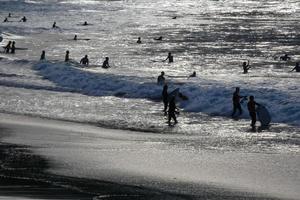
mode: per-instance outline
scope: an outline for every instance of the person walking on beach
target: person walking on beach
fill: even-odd
[[[175,120],[174,121],[174,124],[177,124],[178,122],[176,118],[177,109],[175,101],[175,97],[172,97],[169,103],[168,116],[168,123],[170,127],[171,123],[171,119]]]
[[[16,49],[15,45],[15,41],[12,42],[11,50],[11,54],[15,54],[15,49]]]
[[[41,56],[40,55],[40,60],[45,60],[46,59],[45,56],[45,51],[43,49]]]
[[[168,101],[168,86],[166,83],[163,88],[162,95],[162,99],[164,104],[164,108],[163,112],[164,110],[164,114],[165,116],[167,115]]]
[[[106,57],[102,65],[102,68],[106,68],[104,69],[110,68],[109,61],[109,57]]]
[[[297,62],[295,66],[291,71],[291,72],[295,70],[296,72],[300,72],[300,64]]]
[[[256,104],[257,106],[261,105],[259,104],[254,101],[254,96],[250,96],[247,105],[250,117],[251,117],[251,126],[253,130],[255,130],[256,118]]]
[[[164,85],[165,83],[165,77],[164,76],[165,74],[163,70],[161,73],[162,74],[158,76],[157,80],[157,84],[160,85]]]
[[[9,50],[10,52],[12,42],[10,40],[7,45],[4,47],[5,53],[9,53]]]
[[[69,51],[67,49],[65,57],[65,62],[68,62],[70,60],[69,57]]]
[[[241,102],[241,98],[245,98],[244,96],[240,96],[240,88],[238,87],[236,87],[236,89],[234,93],[233,94],[232,100],[233,102],[233,111],[231,115],[233,118],[237,110],[239,110],[239,115],[241,115],[243,111],[242,110],[240,100]]]
[[[89,64],[89,62],[88,55],[86,55],[80,60],[80,64],[85,65],[83,66],[88,66]]]
[[[248,73],[248,71],[251,67],[249,65],[249,61],[248,59],[248,63],[244,62],[243,63],[242,68],[243,66],[243,73],[246,74]]]
[[[173,54],[172,56],[171,52],[169,52],[167,57],[164,61],[168,60],[169,63],[173,63],[174,59],[173,61]]]

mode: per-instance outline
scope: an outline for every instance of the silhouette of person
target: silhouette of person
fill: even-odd
[[[164,110],[163,110],[165,115],[167,115],[168,101],[168,86],[166,83],[163,88],[162,94],[162,98],[164,105]]]
[[[8,15],[8,17],[12,17],[10,12]]]
[[[159,40],[160,41],[164,38],[161,36],[157,38],[154,38],[154,40]]]
[[[56,23],[55,21],[52,26],[52,28],[57,28]]]
[[[170,127],[171,123],[171,119],[175,120],[174,121],[174,124],[177,124],[178,122],[176,118],[176,115],[177,109],[175,101],[175,97],[172,97],[169,103],[168,116],[168,123]]]
[[[102,68],[106,68],[104,69],[110,68],[109,61],[109,57],[106,57],[102,65]]]
[[[295,66],[291,71],[295,71],[294,70],[297,72],[300,72],[300,64],[297,62]]]
[[[3,22],[8,22],[8,18],[6,17]]]
[[[43,49],[41,56],[40,55],[40,60],[45,60],[45,51]]]
[[[249,61],[248,59],[248,63],[244,62],[243,63],[242,68],[243,66],[243,72],[244,74],[248,73],[248,71],[251,67],[249,65]]]
[[[88,55],[84,55],[86,56],[84,57],[80,60],[80,64],[82,64],[86,66],[90,65],[89,64],[89,62]]]
[[[24,16],[23,16],[20,21],[25,22],[27,21],[27,18]]]
[[[85,26],[88,25],[87,21],[85,21],[83,25]]]
[[[256,103],[254,100],[254,96],[250,96],[249,100],[247,104],[248,109],[250,117],[251,117],[251,125],[252,129],[255,129],[256,119],[256,105],[260,106],[259,105],[261,104]]]
[[[189,74],[189,78],[196,77],[196,71],[194,71],[190,76]]]
[[[141,39],[142,38],[138,37],[137,43],[139,44],[143,43],[141,41]]]
[[[172,19],[176,19],[177,17],[178,16],[174,16],[173,18],[172,16]]]
[[[65,62],[68,62],[70,60],[69,57],[69,51],[67,49],[65,57]]]
[[[14,54],[15,52],[16,47],[15,46],[15,41],[13,41],[12,44],[11,49],[11,53]]]
[[[285,56],[280,56],[280,60],[286,61],[291,59],[288,55],[288,54],[283,55]]]
[[[164,85],[165,83],[165,77],[164,76],[165,74],[163,70],[161,73],[162,74],[158,76],[157,80],[157,84],[160,85]]]
[[[241,115],[243,111],[242,110],[240,102],[241,98],[244,98],[244,96],[240,96],[240,88],[238,87],[236,87],[236,89],[234,93],[233,94],[232,100],[233,102],[233,111],[231,115],[233,118],[237,110],[239,110],[239,115]]]
[[[169,52],[167,57],[164,61],[168,60],[169,63],[173,63],[174,59],[173,61],[173,57],[171,53],[172,52]]]
[[[75,35],[73,39],[73,40],[77,40],[77,35]]]
[[[10,52],[12,42],[10,40],[7,45],[4,47],[5,51],[5,53],[9,53],[9,50]]]

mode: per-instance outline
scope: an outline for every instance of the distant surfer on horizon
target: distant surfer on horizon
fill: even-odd
[[[164,61],[163,59],[163,62],[168,60],[169,63],[173,63],[174,62],[173,55],[172,56],[171,52],[169,52],[167,57]]]
[[[138,37],[137,43],[139,44],[143,43],[141,41],[141,37]]]
[[[296,72],[300,72],[300,64],[297,62],[295,66],[291,71],[291,72],[295,70]]]
[[[246,74],[247,74],[249,69],[251,68],[250,63],[249,65],[250,61],[248,59],[248,63],[244,62],[243,63],[242,65],[243,69],[243,73]]]
[[[15,41],[13,41],[11,47],[11,52],[9,53],[14,54],[15,54],[15,49],[16,49],[15,45]]]
[[[52,28],[58,28],[58,26],[56,26],[56,22],[54,22],[52,26]]]
[[[280,60],[287,61],[291,59],[292,58],[288,56],[288,54],[283,55],[285,56],[280,56]]]
[[[41,56],[40,55],[40,60],[45,60],[45,51],[43,49]]]
[[[8,15],[9,18],[12,17],[10,12]]]
[[[178,123],[177,119],[176,118],[176,113],[178,113],[175,101],[175,97],[173,96],[170,101],[169,103],[168,116],[168,125],[171,126],[171,119],[175,120],[174,121],[174,125]]]
[[[3,22],[8,22],[8,18],[6,17]]]
[[[20,21],[21,22],[26,22],[27,20],[28,19],[24,16],[23,16]]]
[[[190,75],[187,77],[190,78],[196,77],[196,71],[195,71]]]
[[[65,57],[65,62],[68,62],[70,60],[69,57],[69,51],[67,49]]]
[[[73,40],[77,40],[77,35],[75,35],[73,39]]]
[[[106,68],[104,69],[110,68],[109,61],[109,57],[106,57],[102,65],[102,68]]]
[[[162,95],[162,99],[164,104],[164,108],[163,112],[164,110],[164,115],[166,116],[167,114],[168,102],[169,104],[168,99],[168,86],[166,83],[163,88]]]
[[[4,47],[5,51],[5,53],[9,53],[9,50],[10,52],[12,42],[10,40],[7,45]]]
[[[257,113],[256,112],[256,104],[257,106],[261,105],[257,103],[254,101],[254,96],[250,96],[249,99],[248,104],[247,102],[247,106],[249,113],[249,114],[251,118],[251,126],[253,130],[255,130],[256,118]]]
[[[80,64],[85,65],[83,66],[88,66],[89,64],[89,62],[88,55],[86,55],[80,60]]]
[[[83,26],[87,26],[88,24],[86,20],[83,24]]]
[[[244,96],[240,96],[240,88],[238,87],[236,87],[236,89],[234,93],[233,94],[232,100],[233,102],[233,111],[231,115],[233,118],[237,110],[239,110],[239,115],[241,115],[243,111],[242,112],[241,103],[241,98],[245,98]]]
[[[165,77],[164,76],[165,74],[163,70],[159,76],[158,76],[157,80],[157,84],[160,85],[164,85],[165,83]]]

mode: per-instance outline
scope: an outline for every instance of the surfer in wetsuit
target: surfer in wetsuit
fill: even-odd
[[[168,123],[170,127],[171,123],[171,119],[175,120],[174,121],[174,124],[177,124],[178,122],[176,118],[177,109],[175,101],[175,97],[172,97],[169,103],[168,116]]]
[[[80,60],[80,64],[87,66],[89,65],[89,62],[88,55],[84,55],[86,56],[84,57]]]
[[[164,105],[164,110],[163,110],[165,115],[167,115],[168,101],[168,86],[166,83],[163,88],[162,94],[162,98]]]
[[[24,22],[28,21],[27,20],[25,16],[23,16],[20,21]]]
[[[141,41],[141,37],[138,37],[137,43],[139,44],[143,43]]]
[[[70,60],[69,57],[69,51],[67,49],[65,57],[65,62],[68,62]]]
[[[173,63],[173,57],[171,53],[172,52],[169,52],[167,57],[164,61],[168,60],[169,63]]]
[[[11,48],[11,46],[12,42],[10,40],[7,45],[4,47],[5,51],[5,53],[9,53],[9,51]]]
[[[291,59],[292,58],[288,56],[288,54],[283,55],[285,56],[280,56],[280,60],[287,61]]]
[[[110,68],[109,61],[109,57],[106,57],[102,65],[102,68],[106,68],[104,69]]]
[[[3,22],[8,22],[8,18],[6,17]]]
[[[189,76],[188,78],[196,77],[196,71],[195,71],[190,75]]]
[[[45,60],[45,51],[43,50],[41,55],[40,60]]]
[[[252,129],[255,129],[256,117],[256,104],[257,106],[261,105],[257,103],[254,101],[254,96],[250,96],[247,105],[250,117],[251,117],[251,125]]]
[[[83,25],[86,26],[88,25],[87,21],[85,21]]]
[[[11,53],[14,54],[15,52],[16,47],[15,46],[15,41],[13,41],[12,44],[11,49]]]
[[[54,22],[52,26],[52,28],[59,28],[56,26],[56,22]]]
[[[300,72],[300,64],[298,63],[296,63],[295,67],[290,71],[294,71],[295,69],[296,72]]]
[[[244,62],[243,63],[242,68],[243,66],[243,72],[244,74],[248,73],[248,71],[251,67],[249,65],[249,61],[248,59],[248,63]]]
[[[157,83],[158,85],[162,85],[165,84],[165,79],[164,74],[165,74],[163,70],[161,73],[161,75],[159,75],[157,79]]]
[[[242,113],[241,103],[240,102],[241,98],[245,98],[244,96],[240,96],[239,91],[240,93],[240,88],[238,87],[236,87],[236,89],[234,93],[233,94],[232,100],[233,102],[233,111],[231,115],[233,118],[237,110],[239,110],[239,115],[243,114]]]
[[[77,40],[77,35],[75,35],[73,39],[73,40]]]

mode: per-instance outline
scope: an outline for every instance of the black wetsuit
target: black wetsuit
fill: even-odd
[[[233,95],[232,102],[233,100],[233,111],[231,116],[233,117],[238,109],[239,111],[239,115],[243,114],[242,113],[242,110],[240,102],[240,98],[242,98],[241,95],[240,97],[238,92],[234,92]]]
[[[173,98],[169,103],[168,118],[168,124],[169,122],[169,125],[172,118],[175,122],[176,123],[177,123],[176,114],[176,108],[175,99]]]
[[[254,127],[256,122],[256,109],[255,105],[260,105],[254,101],[252,101],[250,100],[247,105],[250,117],[251,117],[251,126]]]

